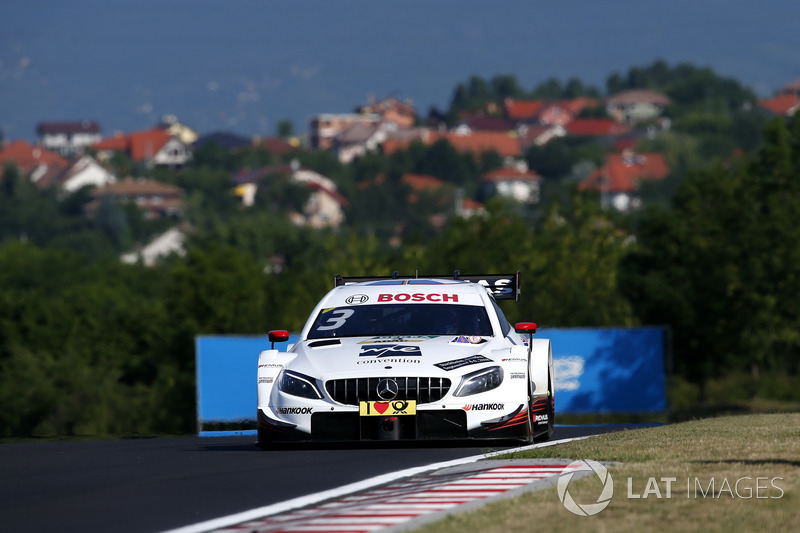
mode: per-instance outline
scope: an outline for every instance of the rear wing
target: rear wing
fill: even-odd
[[[462,275],[458,269],[451,275],[430,275],[420,276],[416,273],[410,276],[399,275],[397,271],[393,272],[391,276],[344,277],[338,274],[335,277],[335,287],[361,282],[393,280],[434,279],[451,279],[478,283],[488,288],[496,300],[508,300],[512,299],[518,302],[521,294],[520,271],[510,274],[494,274]]]

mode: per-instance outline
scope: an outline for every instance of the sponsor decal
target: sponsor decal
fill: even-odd
[[[538,423],[547,423],[549,419],[547,414],[542,414],[544,415],[536,415],[535,418],[535,422]]]
[[[274,377],[259,377],[258,380],[258,384],[269,384],[274,382]]]
[[[454,370],[469,365],[490,362],[494,362],[482,355],[478,354],[465,358],[438,363],[433,365],[447,371]]]
[[[487,342],[483,337],[479,336],[466,336],[462,335],[453,339],[450,343],[455,344],[481,344]]]
[[[395,356],[421,356],[422,354],[419,346],[394,344],[376,344],[373,346],[362,346],[359,356],[373,357],[382,358]]]
[[[405,363],[420,364],[422,360],[411,358],[404,358],[393,357],[389,358],[381,358],[360,360],[355,363],[359,365],[370,364],[376,364],[399,363]]]
[[[416,293],[412,294],[406,293],[399,293],[397,294],[379,294],[378,299],[379,302],[388,302],[392,301],[399,302],[407,302],[405,301],[420,302],[426,301],[433,302],[458,302],[458,294],[430,294]]]
[[[525,373],[519,372],[511,372],[510,375],[510,379],[525,379],[526,376]]]
[[[312,407],[283,407],[281,408],[276,408],[276,412],[279,414],[310,414],[314,411]]]
[[[368,344],[385,343],[389,342],[393,343],[402,342],[422,342],[426,340],[437,338],[434,334],[430,336],[416,336],[412,337],[392,336],[382,336],[374,337],[368,340],[359,342],[358,344]]]
[[[266,364],[260,364],[259,363],[258,368],[283,368],[283,365],[279,364],[268,363]]]
[[[520,362],[527,363],[527,359],[523,358],[503,358],[502,361],[505,362]]]
[[[345,301],[349,305],[366,303],[369,299],[368,295],[360,294],[352,295],[346,298]]]
[[[462,408],[466,411],[491,410],[504,410],[504,403],[486,403],[484,404],[467,404]]]
[[[481,279],[477,280],[464,278],[460,278],[466,281],[473,281],[488,288],[491,292],[497,296],[502,296],[513,297],[514,291],[513,287],[514,283],[514,280],[506,278],[496,278],[491,280]]]
[[[528,424],[528,412],[524,405],[520,405],[517,409],[510,413],[495,419],[481,421],[481,425],[491,431],[499,431],[517,426],[526,425]]]
[[[416,401],[410,400],[393,400],[395,401],[373,402],[360,402],[360,416],[387,416],[410,415],[416,414]]]

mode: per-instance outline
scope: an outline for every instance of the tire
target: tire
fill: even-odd
[[[533,444],[535,441],[534,433],[535,423],[533,415],[533,396],[531,388],[529,383],[528,388],[528,421],[530,430],[529,434],[524,441],[524,444],[527,445]]]
[[[552,377],[548,370],[548,400],[546,409],[546,413],[548,417],[547,430],[534,438],[534,442],[544,442],[549,441],[552,436],[554,431],[555,419],[553,384]]]

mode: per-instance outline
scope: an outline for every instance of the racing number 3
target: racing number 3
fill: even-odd
[[[327,318],[324,324],[317,327],[317,331],[332,330],[338,329],[340,327],[345,324],[346,320],[353,314],[354,310],[352,309],[336,309],[331,312],[331,316]]]

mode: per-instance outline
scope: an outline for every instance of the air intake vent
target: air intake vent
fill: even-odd
[[[448,393],[451,383],[449,379],[436,377],[371,377],[369,378],[358,378],[331,380],[325,383],[326,390],[333,400],[339,403],[349,405],[358,405],[360,401],[382,401],[377,392],[378,383],[382,380],[387,379],[396,381],[399,390],[396,399],[403,400],[415,400],[419,404],[425,404],[439,401]]]

